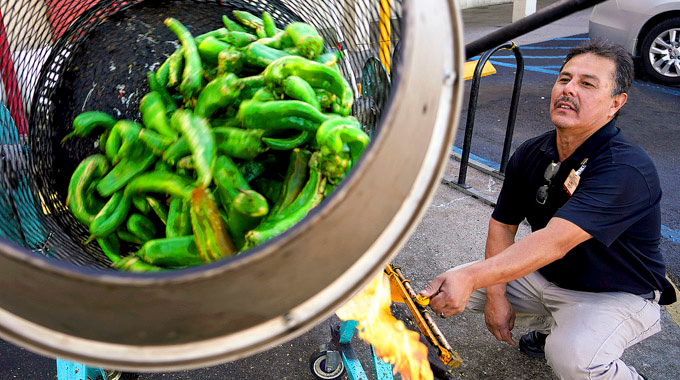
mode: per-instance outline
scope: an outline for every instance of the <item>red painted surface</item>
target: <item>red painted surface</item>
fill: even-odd
[[[47,17],[53,31],[53,37],[56,41],[65,32],[69,25],[86,10],[100,1],[98,0],[46,0],[47,8]]]
[[[26,116],[23,105],[20,91],[12,59],[12,57],[3,20],[1,10],[0,12],[0,71],[6,95],[8,99],[7,103],[10,114],[17,126],[19,134],[24,135],[27,133],[27,127]]]

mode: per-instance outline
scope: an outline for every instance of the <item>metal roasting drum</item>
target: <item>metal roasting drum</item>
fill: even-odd
[[[174,1],[21,0],[0,3],[0,40],[3,102],[7,109],[0,112],[0,218],[0,338],[42,354],[102,367],[126,370],[159,371],[204,367],[249,356],[300,335],[328,317],[379,273],[402,247],[428,207],[448,160],[461,108],[464,51],[460,12],[454,0],[398,0],[218,1]],[[109,268],[107,259],[95,245],[82,245],[88,234],[64,206],[65,184],[78,161],[93,152],[94,140],[76,139],[65,145],[60,144],[74,116],[86,109],[99,109],[121,118],[138,119],[136,88],[145,85],[143,75],[159,57],[177,48],[167,41],[177,40],[161,23],[165,16],[175,17],[197,33],[205,20],[205,31],[220,27],[221,15],[236,9],[271,13],[280,25],[296,20],[308,22],[321,31],[328,47],[343,46],[346,56],[340,67],[346,78],[360,84],[363,64],[372,57],[380,59],[391,73],[391,87],[369,147],[343,184],[303,221],[275,239],[239,256],[192,268],[152,274],[120,273]],[[129,32],[131,37],[123,41],[110,31]],[[156,15],[158,24],[153,25],[145,15]],[[149,33],[163,33],[166,42]],[[116,95],[108,103],[104,101],[111,92]]]

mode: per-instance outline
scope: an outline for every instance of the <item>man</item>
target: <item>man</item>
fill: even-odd
[[[564,379],[638,379],[641,375],[620,360],[624,349],[660,331],[660,305],[675,302],[675,292],[665,276],[665,266],[660,251],[660,206],[661,191],[657,172],[649,156],[641,148],[626,141],[615,125],[615,115],[627,101],[627,92],[633,80],[633,63],[624,48],[600,41],[590,41],[569,52],[551,93],[550,114],[555,130],[527,141],[518,148],[509,162],[503,187],[490,221],[484,260],[456,268],[435,277],[420,294],[431,297],[430,307],[443,318],[466,310],[484,312],[488,329],[499,340],[515,345],[511,332],[516,320],[535,330],[520,339],[520,349],[531,356],[545,357],[557,376]],[[514,241],[518,225],[526,218],[533,232],[519,241]]]

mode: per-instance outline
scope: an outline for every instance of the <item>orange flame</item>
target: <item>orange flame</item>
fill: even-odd
[[[406,328],[404,323],[391,315],[390,306],[391,300],[389,279],[381,273],[368,286],[336,312],[337,316],[342,320],[356,320],[360,338],[374,347],[376,354],[386,362],[394,366],[393,372],[399,372],[403,378],[411,380],[433,380],[433,374],[427,358],[427,347],[419,341],[419,334]]]

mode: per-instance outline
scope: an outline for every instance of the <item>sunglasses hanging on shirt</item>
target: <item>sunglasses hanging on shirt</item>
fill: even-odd
[[[546,203],[548,196],[548,191],[552,181],[556,175],[560,168],[561,162],[553,162],[546,167],[544,174],[544,178],[548,183],[543,185],[538,188],[536,195],[536,202],[542,205]]]

